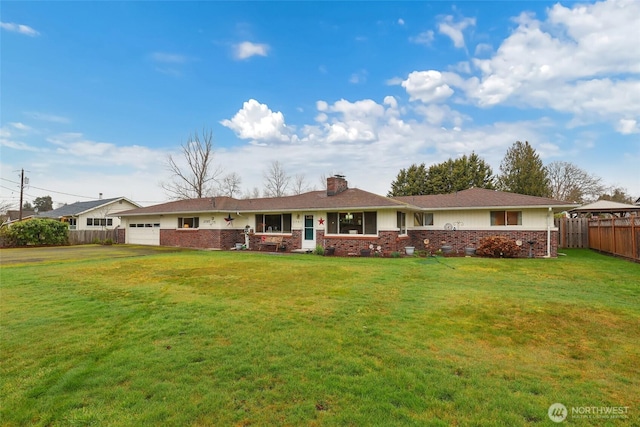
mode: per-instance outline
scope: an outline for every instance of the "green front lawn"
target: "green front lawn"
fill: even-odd
[[[566,251],[568,256],[550,260],[455,258],[354,259],[229,252],[188,251],[125,258],[3,265],[0,271],[1,373],[0,382],[1,424],[6,425],[213,426],[244,425],[417,425],[553,425],[546,412],[555,401],[571,407],[629,407],[624,420],[566,418],[569,425],[638,425],[640,418],[640,265],[586,251]]]

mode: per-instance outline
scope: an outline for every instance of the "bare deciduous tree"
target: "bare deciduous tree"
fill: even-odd
[[[232,197],[240,193],[241,189],[240,185],[242,180],[240,176],[237,173],[233,172],[232,173],[225,175],[221,180],[219,188],[219,194],[225,196]]]
[[[321,174],[319,178],[320,186],[321,189],[326,189],[327,183],[327,175],[325,174]]]
[[[616,186],[615,185],[605,189],[606,193],[602,194],[598,197],[598,200],[605,200],[628,204],[633,204],[633,198],[628,194],[626,189],[622,187]]]
[[[252,190],[247,190],[247,192],[245,194],[244,198],[248,199],[253,198],[259,198],[261,197],[261,193],[259,188],[254,186]]]
[[[212,195],[214,189],[214,185],[222,171],[220,167],[213,167],[213,132],[204,128],[201,136],[197,131],[190,135],[188,141],[181,145],[181,151],[186,165],[182,167],[179,161],[171,155],[168,156],[166,166],[172,176],[170,181],[161,184],[162,188],[174,199],[200,198]]]
[[[307,183],[306,178],[304,174],[297,174],[294,176],[293,189],[293,194],[298,195],[306,192],[311,191],[311,189]]]
[[[584,203],[596,200],[605,190],[600,178],[591,174],[572,163],[561,161],[555,161],[546,166],[551,190],[551,195],[554,199],[578,203]]]
[[[283,167],[279,161],[273,161],[268,170],[264,174],[265,181],[264,188],[264,195],[267,197],[280,197],[285,196],[291,179],[291,177],[287,175]]]

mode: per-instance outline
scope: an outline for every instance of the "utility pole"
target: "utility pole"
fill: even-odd
[[[20,191],[20,198],[19,217],[19,221],[22,221],[23,215],[23,199],[24,179],[24,169],[21,169]]]

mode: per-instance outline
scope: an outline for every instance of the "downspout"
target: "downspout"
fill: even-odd
[[[545,256],[546,258],[550,258],[551,256],[551,224],[552,212],[552,207],[548,207],[547,222],[547,252]]]

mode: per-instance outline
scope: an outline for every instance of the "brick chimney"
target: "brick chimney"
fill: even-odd
[[[348,185],[344,175],[336,175],[327,178],[327,195],[332,196],[340,193],[348,189]]]

